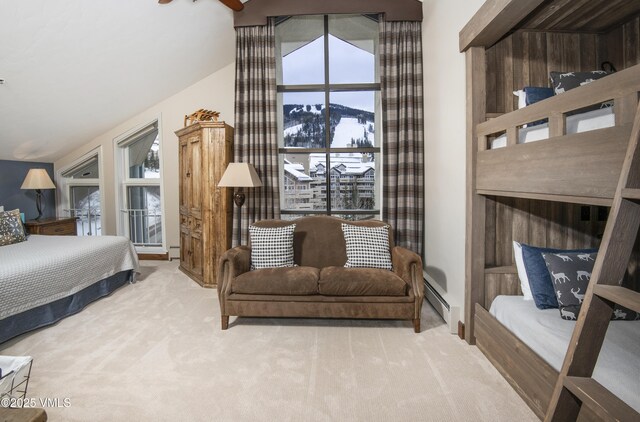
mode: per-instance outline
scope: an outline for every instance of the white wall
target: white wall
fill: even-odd
[[[460,30],[485,1],[483,0],[423,0],[423,36],[425,107],[425,251],[424,263],[428,280],[450,305],[462,308],[460,318],[464,320],[465,262],[465,159],[466,143],[465,120],[465,65],[464,54],[459,53],[458,36]]]
[[[202,108],[221,112],[221,119],[232,125],[234,120],[234,98],[235,64],[234,62],[182,91],[140,113],[93,140],[88,141],[83,147],[53,163],[55,171],[65,167],[92,150],[101,147],[103,164],[104,190],[104,200],[103,209],[104,217],[103,234],[116,235],[116,183],[114,171],[114,138],[136,127],[160,118],[162,147],[161,154],[161,167],[163,175],[163,189],[162,193],[165,216],[166,241],[172,256],[179,256],[179,213],[178,142],[174,132],[183,127],[184,116]]]

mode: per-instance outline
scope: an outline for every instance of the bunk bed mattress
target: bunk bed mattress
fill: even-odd
[[[566,134],[578,133],[615,126],[615,115],[612,106],[586,112],[569,116],[566,119]],[[533,142],[549,138],[549,130],[548,123],[522,128],[518,131],[518,144]],[[502,135],[491,141],[491,149],[502,148],[506,146],[506,135]]]
[[[561,319],[557,309],[538,310],[533,301],[525,301],[523,296],[496,296],[489,311],[495,318],[555,369],[560,371],[575,324],[575,322]],[[612,321],[606,336],[605,341],[593,374],[594,379],[607,388],[640,413],[640,321]]]
[[[0,247],[0,320],[74,294],[95,283],[123,271],[138,269],[138,259],[134,247],[128,238],[117,236],[50,236],[32,235],[24,242]]]

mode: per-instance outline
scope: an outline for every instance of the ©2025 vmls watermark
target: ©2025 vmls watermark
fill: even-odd
[[[66,408],[71,407],[71,398],[67,397],[54,397],[32,398],[13,397],[8,395],[0,397],[0,407],[7,408]]]

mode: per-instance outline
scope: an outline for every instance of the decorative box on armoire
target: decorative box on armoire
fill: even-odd
[[[231,247],[232,225],[232,189],[217,187],[218,183],[233,155],[233,128],[223,122],[213,122],[208,121],[194,123],[175,132],[179,139],[179,167],[180,182],[179,203],[180,225],[180,269],[190,277],[204,287],[216,287],[217,261],[222,254]]]

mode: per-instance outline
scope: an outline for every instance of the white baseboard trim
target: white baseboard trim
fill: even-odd
[[[460,308],[457,306],[450,306],[432,286],[436,282],[423,270],[423,274],[425,286],[425,297],[429,302],[442,317],[448,326],[451,334],[458,334],[458,323],[460,319]]]

